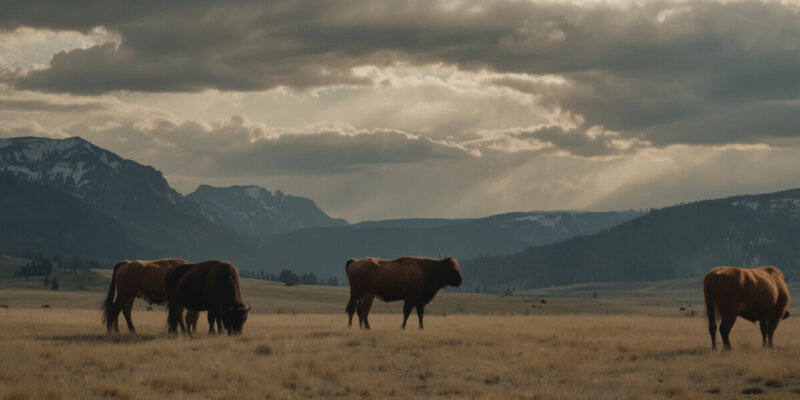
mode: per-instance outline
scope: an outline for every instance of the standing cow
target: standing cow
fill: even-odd
[[[142,298],[150,304],[158,304],[163,305],[168,301],[164,283],[167,272],[178,265],[188,264],[189,262],[182,259],[168,258],[154,261],[131,261],[125,260],[118,263],[114,266],[110,286],[105,300],[102,307],[103,313],[103,319],[109,333],[113,330],[119,332],[118,319],[120,311],[124,314],[130,333],[136,333],[131,317],[131,311],[136,297]]]
[[[789,318],[788,310],[790,297],[781,271],[771,265],[754,269],[746,269],[735,267],[717,267],[708,272],[704,279],[704,295],[712,345],[712,350],[716,350],[716,321],[719,316],[721,320],[719,330],[726,350],[731,349],[729,334],[738,315],[752,322],[758,322],[761,330],[763,347],[773,348],[773,334],[781,319]]]
[[[209,326],[209,334],[214,334],[214,323],[218,328],[221,322],[229,334],[241,334],[250,307],[245,307],[242,301],[238,270],[233,264],[227,262],[214,260],[195,264],[187,264],[176,267],[168,272],[165,281],[165,285],[168,296],[168,324],[170,333],[177,333],[178,324],[183,332],[187,331],[181,314],[184,308],[195,311],[207,310]]]
[[[452,257],[440,259],[413,257],[405,257],[394,260],[387,260],[374,258],[350,259],[346,264],[346,271],[350,286],[350,298],[346,308],[351,326],[354,313],[358,313],[360,326],[370,329],[368,314],[375,296],[386,302],[404,300],[402,329],[405,329],[406,323],[412,309],[416,307],[419,320],[419,328],[423,328],[424,307],[431,302],[441,288],[448,285],[459,287],[462,282],[458,262]]]

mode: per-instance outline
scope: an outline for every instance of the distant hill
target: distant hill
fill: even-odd
[[[0,252],[16,253],[40,251],[60,255],[81,255],[90,254],[102,259],[122,257],[134,257],[139,254],[146,254],[154,252],[129,237],[124,226],[116,220],[69,194],[45,186],[23,181],[8,173],[0,172],[0,224]]]
[[[723,199],[702,201],[656,210],[646,215],[593,235],[578,237],[550,245],[533,247],[516,255],[482,257],[462,264],[465,280],[497,290],[547,287],[583,282],[636,281],[664,280],[702,275],[710,268],[720,265],[746,266],[775,265],[782,269],[790,280],[800,278],[800,189],[767,194],[738,196]]]
[[[277,236],[265,244],[264,265],[312,272],[326,276],[337,276],[344,280],[344,265],[347,259],[367,257],[394,258],[407,255],[436,257],[454,254],[460,260],[468,260],[480,256],[515,253],[534,245],[554,243],[569,238],[598,232],[640,216],[638,211],[618,212],[546,212],[510,213],[475,219],[420,219],[373,221],[342,227],[306,229]]]
[[[264,188],[256,186],[232,186],[224,188],[200,185],[195,192],[188,194],[186,198],[210,211],[223,223],[241,235],[263,242],[276,235],[306,228],[342,226],[349,224],[345,220],[331,218],[310,199],[285,194],[279,190],[274,194]]]

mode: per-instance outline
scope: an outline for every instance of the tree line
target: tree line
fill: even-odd
[[[43,276],[47,276],[53,273],[56,267],[61,273],[76,274],[90,269],[99,267],[99,263],[96,259],[75,257],[66,260],[57,254],[51,258],[47,258],[40,251],[31,257],[29,262],[19,267],[13,274],[17,277],[23,277],[27,279],[30,277]]]
[[[311,272],[301,273],[297,273],[289,269],[283,269],[279,274],[271,273],[267,273],[263,270],[255,272],[241,271],[243,277],[265,280],[278,282],[282,282],[289,286],[298,284],[332,286],[341,286],[338,277],[334,276],[331,276],[327,278],[319,277],[315,274]]]

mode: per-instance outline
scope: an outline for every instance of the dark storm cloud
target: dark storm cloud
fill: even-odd
[[[265,3],[255,1],[140,3],[106,1],[81,5],[74,2],[11,2],[0,16],[0,29],[10,30],[22,26],[87,31],[99,25],[119,35],[122,41],[56,53],[46,69],[10,71],[2,79],[18,88],[54,92],[97,94],[120,90],[154,92],[197,91],[209,88],[242,91],[257,91],[283,86],[302,89],[338,85],[367,85],[373,83],[352,73],[354,67],[366,65],[386,66],[402,61],[415,65],[443,63],[465,70],[488,70],[501,73],[560,76],[566,84],[532,90],[540,107],[581,117],[584,132],[597,126],[619,133],[622,138],[645,140],[656,144],[770,140],[771,136],[798,136],[798,120],[783,106],[773,110],[769,105],[800,100],[800,20],[796,6],[774,2],[661,1],[620,5],[605,3],[586,5],[500,1],[429,2],[363,1],[324,2],[291,0]],[[768,135],[753,122],[731,126],[736,134],[731,137],[714,123],[752,107],[770,114]],[[514,79],[500,79],[495,83],[525,91]],[[682,132],[666,131],[671,127],[682,127]]]

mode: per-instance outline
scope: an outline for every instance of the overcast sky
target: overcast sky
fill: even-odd
[[[173,187],[186,195],[200,185],[252,184],[311,198],[329,215],[354,221],[404,217],[478,217],[502,212],[565,209],[600,210],[660,207],[695,200],[800,187],[800,4],[786,1],[527,2],[523,1],[209,1],[141,2],[119,1],[4,0],[0,17],[0,136],[83,137],[122,156],[160,169]]]

